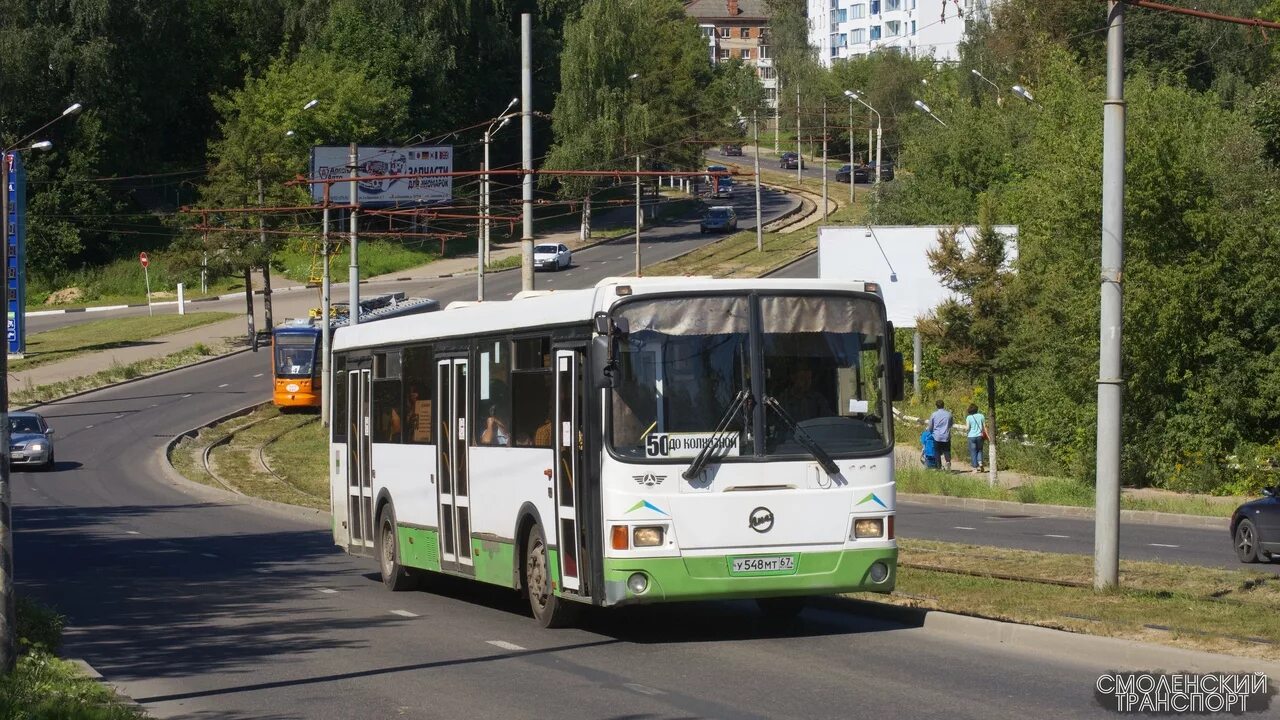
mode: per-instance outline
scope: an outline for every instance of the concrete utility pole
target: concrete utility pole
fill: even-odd
[[[827,164],[828,143],[827,145],[827,104],[825,98],[823,102],[822,143],[822,201],[823,205],[822,210],[822,216],[825,221],[829,214],[828,189]]]
[[[850,205],[854,204],[855,198],[853,170],[854,164],[854,153],[853,149],[854,145],[853,132],[854,131],[853,118],[854,110],[852,97],[849,98],[849,129],[848,133],[849,143],[849,168],[850,172],[849,179],[849,201]]]
[[[7,340],[0,356],[0,671],[6,675],[12,672],[16,662],[17,652],[16,599],[14,593],[14,570],[12,523],[12,493],[9,461],[11,457],[8,424],[8,360],[9,344]],[[5,277],[0,284],[4,289],[6,314],[9,306],[8,295],[9,283],[7,277],[9,262],[8,250],[10,235],[9,230],[9,194],[11,154],[7,151],[0,153],[0,246],[0,267]]]
[[[523,213],[523,231],[521,244],[522,260],[521,278],[523,291],[534,290],[533,257],[534,238],[533,227],[533,191],[532,88],[532,15],[524,12],[521,16],[522,42],[522,153],[524,174],[522,183]]]
[[[754,162],[756,239],[758,252],[763,252],[763,239],[761,197],[760,166],[759,128],[757,114],[754,110],[752,119],[753,127],[753,135],[755,147]]]
[[[489,149],[491,137],[490,131],[486,129],[484,139],[483,172],[481,182],[481,189],[482,193],[480,210],[481,218],[478,229],[477,268],[477,301],[484,301],[485,268],[488,262],[489,248],[489,225],[490,185],[489,178],[490,156]]]
[[[321,299],[322,367],[321,384],[322,405],[321,422],[324,427],[329,427],[331,403],[331,329],[330,325],[331,287],[329,247],[330,211],[329,205],[331,184],[325,183],[323,187],[322,229],[321,237],[322,263],[322,278]]]
[[[802,178],[803,158],[801,144],[801,98],[799,86],[797,84],[796,93],[796,140],[797,156],[796,160],[797,166],[796,170],[797,174],[797,183],[802,183]]]
[[[356,179],[358,175],[358,146],[352,142],[349,146],[350,180],[350,207],[349,238],[350,248],[349,271],[349,328],[358,325],[360,312],[359,299],[358,243],[357,232],[358,212],[358,183]]]
[[[640,155],[636,155],[635,162],[636,168],[635,191],[635,276],[638,278],[642,276],[641,251],[641,230],[642,220],[640,175],[641,161]]]
[[[263,250],[267,252],[267,260],[262,270],[264,286],[263,291],[263,300],[265,324],[269,332],[273,327],[272,294],[270,282],[270,248],[265,227],[265,216],[260,213],[259,218],[260,242]],[[265,207],[265,196],[262,178],[258,176],[257,181],[257,190],[259,207]]]
[[[1097,466],[1095,537],[1095,588],[1104,589],[1118,586],[1121,421],[1122,401],[1122,292],[1125,162],[1124,40],[1123,31],[1125,2],[1111,0],[1108,11],[1107,65],[1107,97],[1104,103],[1102,242],[1101,273],[1100,352],[1097,409]]]

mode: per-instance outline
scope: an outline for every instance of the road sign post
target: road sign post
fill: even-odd
[[[146,291],[148,311],[149,316],[153,314],[151,299],[151,293],[149,283],[149,255],[145,252],[141,252],[139,256],[139,260],[144,270],[144,275]]]

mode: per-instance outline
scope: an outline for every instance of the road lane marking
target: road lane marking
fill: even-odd
[[[1050,534],[1044,534],[1045,537],[1061,539],[1069,539],[1070,536],[1066,535]]]
[[[318,592],[326,594],[336,594],[338,591],[334,589],[328,588],[315,588]]]
[[[131,531],[125,531],[125,534],[134,535],[138,535],[142,534],[138,531],[134,531],[130,530]]]
[[[637,683],[623,683],[623,686],[637,693],[648,695],[661,695],[665,694],[663,691]]]
[[[192,393],[187,393],[189,394],[185,394],[181,397],[186,398],[192,397]]]
[[[527,649],[523,647],[506,641],[498,640],[488,640],[487,643],[502,649],[513,651],[521,651]]]
[[[85,425],[85,429],[91,429],[95,426],[91,424],[86,426]]]
[[[1174,544],[1152,543],[1147,544],[1152,547],[1171,548],[1179,548],[1181,545]]]
[[[954,526],[953,530],[954,529],[970,531],[977,529],[973,527],[961,526]]]
[[[224,383],[220,385],[219,384],[218,388],[223,388],[228,387],[229,383]]]
[[[418,617],[418,615],[414,613],[410,612],[406,610],[390,610],[391,614],[409,618]]]
[[[118,414],[113,417],[113,419],[119,419],[125,417],[125,414],[121,413],[123,414]]]
[[[265,374],[263,373],[258,373],[253,376],[254,378],[258,378],[263,376]]]

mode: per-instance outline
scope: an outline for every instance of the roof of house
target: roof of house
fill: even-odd
[[[728,10],[728,0],[692,0],[685,5],[686,14],[696,19],[719,19],[750,20],[755,19],[768,20],[769,14],[766,0],[738,0],[738,14],[730,16]]]

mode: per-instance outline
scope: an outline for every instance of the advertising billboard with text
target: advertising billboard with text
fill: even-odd
[[[384,147],[362,146],[358,150],[358,174],[365,177],[425,173],[453,173],[453,146]],[[359,183],[357,204],[364,206],[421,205],[444,203],[452,199],[452,176],[372,180]],[[350,176],[349,148],[345,146],[313,147],[311,158],[311,175],[312,179],[343,178]],[[332,184],[329,202],[343,204],[350,203],[350,182],[339,182]],[[323,199],[323,184],[312,184],[311,189],[313,200],[318,203]]]

